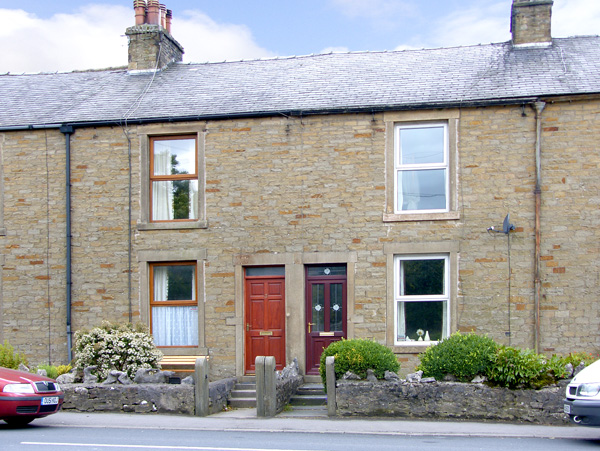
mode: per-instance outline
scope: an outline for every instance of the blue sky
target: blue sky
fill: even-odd
[[[511,0],[162,0],[174,14],[172,34],[185,48],[184,62],[220,61],[309,54],[336,51],[370,51],[441,47],[506,41],[511,37],[509,32]],[[121,66],[127,63],[127,42],[123,31],[134,23],[132,0],[97,0],[92,2],[64,0],[0,0],[0,19],[4,25],[0,30],[0,47],[4,50],[0,62],[0,73],[62,71]],[[553,36],[560,37],[582,34],[600,34],[600,0],[555,0],[553,11]]]

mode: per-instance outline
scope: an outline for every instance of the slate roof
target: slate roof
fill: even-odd
[[[557,95],[600,93],[600,36],[555,39],[550,47],[515,48],[509,43],[408,51],[331,54],[249,61],[196,64],[177,63],[156,74],[128,74],[125,69],[49,74],[0,75],[0,128],[104,121],[182,119],[200,119],[302,113],[356,111],[373,111],[482,104]]]

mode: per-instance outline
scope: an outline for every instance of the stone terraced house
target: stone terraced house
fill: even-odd
[[[33,362],[67,363],[74,331],[109,321],[147,323],[164,354],[178,356],[210,355],[212,379],[253,373],[256,355],[274,355],[279,368],[297,357],[303,374],[316,374],[321,348],[339,337],[373,339],[396,352],[405,373],[413,369],[424,347],[457,331],[487,334],[502,343],[547,353],[598,352],[600,345],[600,36],[551,38],[551,0],[513,0],[511,21],[512,41],[495,44],[408,51],[349,53],[205,64],[181,64],[182,47],[170,35],[170,13],[157,13],[154,1],[135,0],[136,25],[128,29],[129,67],[70,73],[0,75],[0,288],[1,340],[7,340]]]

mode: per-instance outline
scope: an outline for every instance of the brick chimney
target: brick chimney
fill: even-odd
[[[166,6],[160,4],[158,0],[133,0],[135,15],[135,26],[127,28],[126,34],[129,40],[128,72],[139,72],[160,71],[172,63],[182,61],[183,48],[170,34],[172,11],[166,10]]]
[[[512,42],[514,46],[525,45],[530,45],[551,44],[552,40],[551,31],[551,16],[553,0],[513,0],[511,15],[511,24]]]

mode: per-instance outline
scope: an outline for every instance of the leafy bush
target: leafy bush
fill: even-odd
[[[27,359],[24,354],[15,353],[14,348],[6,341],[4,341],[4,345],[0,345],[0,366],[6,368],[17,369],[21,363],[28,365]]]
[[[45,370],[48,377],[55,379],[59,376],[66,373],[70,372],[72,368],[71,365],[61,365],[57,366],[51,365],[38,365],[37,369],[41,369]]]
[[[112,369],[126,372],[131,379],[139,368],[159,368],[159,362],[163,355],[156,347],[147,327],[141,323],[134,326],[130,324],[112,324],[104,321],[101,326],[88,331],[82,330],[78,331],[74,334],[75,344],[74,348],[75,356],[75,367],[82,372],[84,368],[93,365],[97,366],[97,374],[100,380],[104,380]]]
[[[562,357],[562,362],[566,365],[570,363],[575,369],[578,366],[583,362],[586,367],[597,360],[597,355],[595,358],[592,354],[581,352],[577,352],[575,353],[571,353],[566,356]]]
[[[536,353],[529,349],[518,349],[513,347],[503,346],[495,353],[493,364],[490,368],[487,375],[490,382],[497,385],[510,388],[539,388],[544,385],[548,385],[547,374],[548,370],[547,363],[544,356]]]
[[[568,358],[562,356],[554,355],[547,360],[545,365],[547,373],[555,380],[567,378],[571,376],[571,372],[567,370]]]
[[[347,340],[343,339],[332,343],[324,349],[321,357],[319,370],[325,389],[327,385],[326,376],[326,358],[329,356],[335,356],[335,370],[336,378],[341,378],[346,372],[351,371],[362,378],[366,378],[368,369],[373,369],[375,376],[379,379],[383,379],[386,371],[397,373],[400,368],[400,364],[391,350],[385,346],[373,341],[361,339],[355,339]]]
[[[471,333],[463,335],[457,332],[449,337],[440,341],[437,345],[429,347],[426,351],[420,354],[420,363],[417,369],[422,370],[424,377],[433,377],[437,380],[441,380],[448,374],[455,376],[458,380],[468,382],[478,375],[484,375],[487,371],[491,364],[498,346],[492,338]]]

